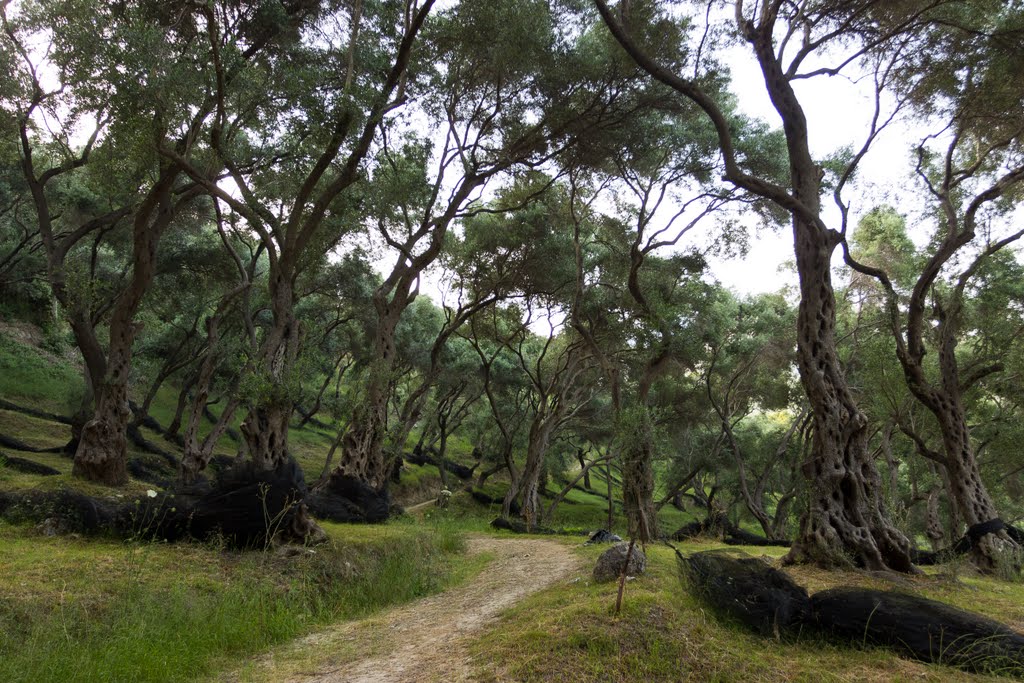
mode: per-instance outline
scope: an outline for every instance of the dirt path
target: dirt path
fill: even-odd
[[[580,565],[579,559],[564,545],[554,541],[537,539],[475,537],[468,540],[470,554],[487,553],[494,558],[474,579],[449,591],[399,607],[366,621],[349,622],[302,639],[283,659],[302,659],[301,653],[316,653],[313,661],[305,661],[298,672],[285,662],[267,658],[241,679],[295,683],[393,683],[441,681],[448,683],[470,680],[471,662],[465,647],[470,639],[496,620],[499,614],[525,596],[567,579]]]

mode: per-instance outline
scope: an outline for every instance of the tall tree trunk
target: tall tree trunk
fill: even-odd
[[[883,506],[881,478],[868,452],[867,419],[855,403],[839,364],[834,336],[835,300],[831,284],[830,261],[835,244],[829,235],[797,217],[794,221],[794,234],[801,295],[798,317],[798,364],[801,380],[812,410],[814,425],[812,458],[803,464],[802,470],[810,488],[809,505],[800,521],[799,534],[787,559],[813,562],[826,566],[847,565],[852,558],[856,564],[871,569],[910,570],[909,541],[890,521]],[[805,164],[792,164],[794,187],[805,187],[800,199],[816,206],[818,189],[815,170],[808,153]]]
[[[294,314],[294,301],[291,268],[283,263],[272,276],[270,291],[274,324],[261,349],[262,366],[259,370],[266,382],[259,396],[255,397],[241,425],[243,440],[250,458],[258,470],[274,470],[289,459],[288,430],[294,406],[291,390],[292,375],[300,346],[300,326]]]
[[[553,425],[553,418],[540,415],[531,426],[526,457],[517,486],[516,496],[521,502],[520,512],[529,530],[541,523],[542,512],[539,487],[544,459]]]
[[[126,431],[132,413],[128,404],[128,387],[132,364],[132,348],[136,335],[142,326],[133,320],[156,273],[156,250],[161,235],[173,219],[176,209],[171,191],[178,174],[177,168],[164,164],[160,170],[160,176],[137,211],[133,223],[133,274],[127,289],[119,297],[112,313],[109,332],[110,336],[105,376],[97,392],[97,405],[93,418],[84,425],[74,460],[73,475],[112,485],[125,484],[128,480],[126,466],[127,454]],[[190,201],[187,197],[179,202]]]
[[[957,509],[959,518],[969,527],[999,518],[998,512],[981,478],[977,461],[971,442],[965,414],[958,395],[949,400],[937,403],[935,413],[941,430],[946,458],[946,468],[952,505]],[[971,554],[973,563],[983,571],[989,572],[996,569],[1003,549],[1012,544],[1006,534],[985,534],[972,545]]]
[[[802,382],[815,418],[814,457],[802,467],[810,489],[809,505],[802,518],[799,535],[788,557],[790,561],[807,560],[829,565],[847,565],[852,561],[868,568],[907,571],[911,569],[908,540],[890,523],[883,505],[877,471],[867,451],[866,418],[856,406],[839,364],[834,339],[835,301],[831,284],[830,259],[841,235],[826,228],[820,218],[821,172],[810,153],[806,118],[774,44],[781,3],[759,3],[750,9],[757,19],[747,20],[741,3],[737,3],[737,28],[752,48],[764,77],[766,90],[783,124],[790,168],[790,188],[784,188],[747,173],[738,162],[729,122],[713,97],[701,89],[696,81],[682,79],[658,64],[637,47],[619,21],[612,14],[604,0],[595,0],[603,19],[622,46],[650,74],[683,95],[707,113],[716,129],[728,180],[788,211],[793,217],[794,244],[801,295],[798,322],[798,363]]]
[[[955,296],[949,312],[940,307],[939,354],[940,384],[930,382],[923,368],[924,345],[922,328],[925,297],[932,284],[937,267],[933,266],[922,275],[915,287],[909,307],[906,344],[901,343],[894,300],[890,298],[890,312],[894,333],[897,337],[897,354],[903,368],[905,380],[912,393],[936,418],[942,436],[944,457],[932,452],[932,458],[941,462],[947,490],[950,497],[951,524],[954,537],[959,534],[961,524],[972,526],[997,519],[998,512],[983,482],[971,441],[966,413],[963,406],[961,380],[956,354],[957,338],[957,323],[960,312],[959,298]],[[980,570],[990,572],[996,569],[1004,550],[1016,546],[1004,531],[984,535],[972,545],[971,559]],[[945,263],[945,251],[941,250],[931,263]],[[952,246],[944,243],[945,250],[950,251]]]
[[[884,506],[880,476],[868,451],[867,419],[855,403],[839,361],[835,338],[835,298],[831,280],[831,258],[840,236],[820,221],[821,172],[809,150],[807,119],[775,52],[772,20],[757,27],[743,27],[764,75],[767,92],[784,125],[790,171],[794,245],[800,290],[797,330],[798,368],[814,419],[814,454],[802,469],[810,487],[809,504],[800,522],[800,531],[786,560],[810,561],[827,566],[857,564],[867,568],[910,571],[909,541],[892,523]]]
[[[387,425],[387,406],[391,389],[391,379],[396,353],[394,334],[404,306],[400,310],[387,311],[385,303],[379,302],[378,328],[375,343],[376,358],[369,369],[366,395],[362,404],[356,409],[351,428],[343,439],[340,458],[336,473],[356,478],[377,490],[382,490],[387,486],[390,470],[384,454],[384,447]]]

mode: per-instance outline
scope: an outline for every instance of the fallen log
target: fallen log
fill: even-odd
[[[484,505],[504,505],[503,498],[492,497],[484,492],[477,489],[470,489],[469,493],[472,499]],[[510,513],[517,516],[522,512],[517,502],[513,500],[510,507]]]
[[[377,523],[386,521],[390,513],[391,505],[390,495],[387,490],[378,491],[358,479],[333,472],[324,485],[317,488],[306,497],[306,502],[312,514],[319,518],[339,522],[366,523]]]
[[[61,533],[110,534],[123,537],[166,540],[172,542],[185,540],[218,541],[229,547],[243,549],[260,549],[275,541],[313,543],[326,540],[326,536],[311,518],[304,503],[305,485],[297,465],[293,461],[271,471],[257,471],[248,462],[224,472],[213,485],[204,480],[195,485],[161,493],[151,492],[127,503],[96,498],[73,490],[0,492],[0,517],[16,522],[47,522],[47,527]]]
[[[453,474],[464,481],[472,478],[479,463],[475,464],[472,468],[445,459],[444,464],[444,469]],[[437,466],[440,470],[440,464],[438,460],[427,454],[422,452],[418,453],[414,451],[403,455],[406,462],[419,466],[430,465]]]
[[[811,597],[814,624],[823,632],[848,641],[865,642],[890,648],[916,660],[953,666],[971,671],[1008,673],[1012,670],[1024,674],[1024,636],[987,617],[919,596],[893,591],[883,591],[855,588],[835,588],[817,593]]]
[[[945,563],[955,558],[969,553],[976,544],[985,536],[992,533],[1005,532],[1017,545],[1024,546],[1024,531],[1010,524],[1006,524],[1003,520],[996,518],[969,527],[963,537],[950,547],[936,551],[929,551],[915,548],[911,550],[911,560],[915,565],[924,566],[931,566]]]
[[[72,418],[19,405],[0,398],[0,409],[21,413],[29,416],[70,426],[73,424]]]
[[[810,596],[786,574],[753,557],[733,555],[723,551],[708,551],[685,556],[676,550],[681,571],[686,583],[697,596],[718,612],[763,635],[779,636],[786,633],[815,631],[825,637],[856,644],[866,643],[891,649],[904,656],[926,662],[955,666],[969,671],[1024,674],[1024,635],[990,618],[923,597],[902,592],[843,587],[825,590]]]
[[[791,547],[791,541],[784,539],[769,539],[746,531],[731,522],[723,516],[713,516],[704,520],[700,520],[683,525],[669,536],[669,540],[680,541],[703,536],[712,536],[720,539],[728,545],[777,547]]]
[[[806,590],[795,583],[788,575],[753,557],[733,555],[726,551],[712,551],[696,553],[686,557],[675,548],[678,562],[693,592],[714,610],[739,622],[763,635],[778,636],[795,630],[808,621],[811,611],[811,602]]]

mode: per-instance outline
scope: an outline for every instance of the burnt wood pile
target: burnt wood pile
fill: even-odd
[[[308,490],[301,470],[294,460],[288,460],[275,470],[259,471],[249,461],[217,463],[222,465],[213,481],[204,477],[190,486],[172,485],[164,492],[152,492],[125,503],[93,497],[73,490],[0,492],[0,516],[15,521],[36,522],[55,533],[109,534],[117,536],[179,541],[184,540],[219,541],[232,548],[262,548],[273,542],[316,543],[327,538],[312,517],[347,522],[378,522],[388,518],[390,498],[387,492],[379,492],[352,478],[335,476],[315,491]],[[170,473],[154,469],[148,473],[153,480]],[[152,467],[156,462],[140,463]]]
[[[902,655],[925,662],[954,666],[970,671],[1024,675],[1024,636],[989,618],[920,596],[904,592],[842,587],[826,590],[810,595],[787,575],[759,559],[723,551],[710,551],[684,556],[676,550],[682,575],[692,591],[706,604],[719,614],[765,636],[783,637],[810,633],[852,644],[867,644],[890,648]]]

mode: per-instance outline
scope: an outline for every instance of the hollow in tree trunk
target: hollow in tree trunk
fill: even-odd
[[[867,419],[855,403],[840,367],[835,344],[835,299],[831,284],[830,262],[835,243],[829,234],[796,218],[793,222],[801,295],[798,317],[798,364],[801,380],[812,410],[814,427],[812,457],[801,466],[809,486],[808,507],[800,521],[799,533],[787,561],[809,561],[825,566],[855,565],[876,570],[910,571],[909,541],[891,522],[884,509],[881,478],[868,452]],[[794,165],[794,184],[799,186],[798,173]]]
[[[940,398],[936,403],[934,412],[939,421],[946,457],[946,467],[952,504],[958,511],[960,519],[969,527],[999,518],[998,512],[982,480],[976,457],[971,442],[964,411],[957,396]],[[1004,550],[1015,545],[1004,532],[986,534],[971,545],[971,560],[981,571],[990,572],[996,569]]]
[[[355,478],[378,490],[385,488],[388,482],[389,469],[384,456],[384,442],[386,434],[388,383],[387,375],[389,371],[378,368],[370,371],[379,377],[371,377],[368,383],[366,400],[357,408],[350,428],[343,438],[339,463],[333,473]]]

